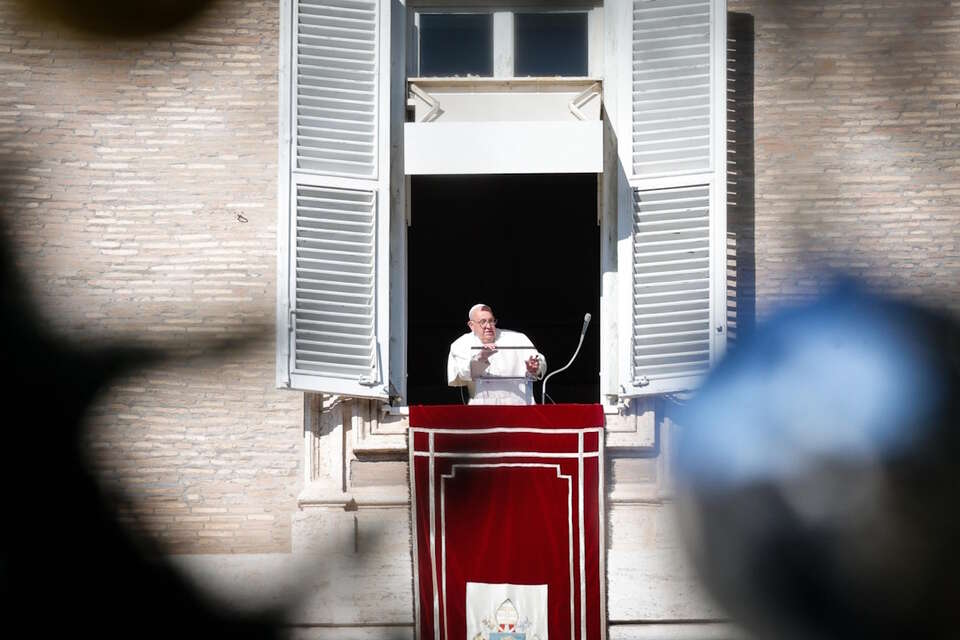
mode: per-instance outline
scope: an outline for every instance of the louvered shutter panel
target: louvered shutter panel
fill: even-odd
[[[389,136],[390,24],[388,0],[292,0],[289,31],[290,61],[289,83],[290,109],[286,154],[289,190],[282,206],[286,214],[286,275],[282,297],[286,301],[285,348],[278,349],[278,383],[292,388],[361,397],[387,398],[389,195]]]
[[[633,319],[633,369],[649,379],[697,375],[707,371],[710,360],[710,260],[709,191],[706,186],[634,192]]]
[[[725,336],[723,230],[725,225],[724,134],[724,46],[726,9],[724,0],[633,0],[630,127],[629,157],[632,211],[620,220],[630,225],[629,238],[630,263],[629,290],[621,289],[627,309],[620,318],[631,323],[629,358],[621,366],[622,390],[626,396],[674,392],[693,388],[722,349]]]
[[[632,102],[633,146],[633,175],[640,176],[670,174],[682,171],[708,171],[710,167],[711,79],[710,0],[636,0],[633,6],[633,98]]]
[[[296,162],[299,169],[329,174],[372,178],[376,176],[377,84],[377,0],[300,0],[297,4],[296,36]]]
[[[374,377],[376,364],[375,298],[375,192],[299,186],[297,190],[296,223],[296,276],[294,334],[295,371],[314,371],[349,381]]]

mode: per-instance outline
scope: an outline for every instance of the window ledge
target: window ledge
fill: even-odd
[[[353,449],[358,456],[371,455],[400,454],[407,450],[407,430],[409,426],[409,406],[390,406],[373,402],[371,407],[357,416],[361,422],[354,424],[357,436]],[[653,400],[634,400],[624,412],[619,411],[619,406],[604,405],[606,438],[605,446],[608,450],[639,449],[654,449],[656,445],[656,414]]]
[[[408,508],[410,503],[409,492],[409,487],[405,485],[398,486],[394,485],[358,487],[346,492],[333,488],[325,483],[316,482],[306,485],[298,496],[298,508],[303,509],[321,509],[353,511],[368,508],[382,509],[387,508]]]
[[[557,77],[553,78],[412,78],[408,80],[407,94],[408,108],[412,109],[412,121],[417,123],[514,121],[535,122],[599,120],[602,95],[602,81],[598,79]]]

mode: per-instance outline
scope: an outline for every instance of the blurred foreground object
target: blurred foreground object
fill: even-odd
[[[193,363],[215,362],[272,335],[272,327],[248,327],[218,339],[202,338],[162,349],[144,340],[135,343],[77,338],[70,340],[52,330],[49,322],[38,313],[12,253],[13,236],[5,223],[18,214],[7,191],[27,170],[7,158],[0,186],[0,356],[9,376],[0,393],[6,415],[5,461],[0,471],[6,520],[0,534],[0,588],[6,637],[181,638],[280,638],[287,613],[284,604],[249,612],[225,604],[204,593],[174,567],[155,540],[133,534],[118,516],[132,512],[124,497],[103,488],[90,462],[85,421],[89,408],[110,385],[132,371],[176,360]],[[15,4],[37,21],[37,29],[52,29],[51,18],[68,27],[107,37],[143,36],[180,26],[214,4],[216,0],[21,0]],[[22,139],[30,144],[32,131]]]
[[[760,638],[956,638],[960,625],[960,556],[953,547],[960,539],[960,516],[956,512],[956,487],[960,482],[960,435],[957,431],[958,363],[960,332],[956,319],[912,304],[882,299],[848,287],[808,307],[780,313],[715,369],[695,398],[680,413],[676,464],[679,505],[686,542],[708,588],[725,609]]]
[[[285,612],[279,608],[249,612],[227,607],[205,594],[174,568],[155,541],[132,534],[118,519],[126,499],[102,488],[85,454],[86,416],[90,406],[107,387],[128,372],[181,357],[173,350],[164,351],[146,344],[76,343],[55,334],[35,310],[9,251],[6,229],[0,228],[0,359],[11,374],[0,392],[6,414],[5,459],[0,471],[6,520],[0,534],[0,599],[3,603],[8,637],[40,636],[44,637],[143,638],[280,638]],[[249,332],[225,340],[194,340],[179,351],[201,353],[188,361],[214,360],[251,345],[262,330]]]
[[[152,34],[176,27],[195,17],[208,7],[215,4],[218,0],[19,0],[19,4],[27,13],[45,20],[55,19],[69,27],[98,34],[122,37]]]

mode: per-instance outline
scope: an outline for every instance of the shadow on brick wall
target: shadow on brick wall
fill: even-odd
[[[170,561],[160,543],[121,521],[120,514],[133,512],[124,495],[103,485],[89,460],[87,415],[103,391],[127,374],[155,365],[210,365],[263,342],[274,327],[245,325],[223,339],[197,338],[162,348],[145,339],[121,343],[117,336],[84,336],[69,340],[56,332],[49,318],[39,311],[27,284],[14,233],[8,228],[24,210],[12,191],[31,176],[33,157],[26,153],[5,153],[0,159],[0,359],[9,378],[0,391],[5,416],[4,461],[0,470],[6,519],[0,533],[0,601],[4,603],[5,629],[31,628],[42,636],[69,636],[161,638],[188,637],[272,638],[289,637],[289,614],[305,595],[302,589],[284,600],[249,611],[234,603],[228,605],[192,583]],[[209,0],[107,2],[47,0],[33,4],[23,1],[14,5],[30,17],[31,28],[77,30],[89,42],[113,43],[124,38],[178,29],[215,3]],[[7,149],[30,149],[35,129],[0,134],[0,145]],[[325,566],[307,568],[315,574],[330,570]]]
[[[755,45],[754,16],[745,13],[729,12],[728,16],[727,129],[727,314],[729,343],[733,346],[753,330],[756,320],[755,194],[754,116],[754,67]]]
[[[6,224],[17,211],[9,210],[6,189],[0,189],[0,350],[0,359],[9,378],[0,394],[5,415],[4,461],[0,473],[7,519],[0,535],[0,599],[4,603],[8,627],[31,625],[47,636],[90,635],[99,638],[128,637],[203,637],[280,638],[283,610],[246,613],[215,604],[168,563],[154,540],[130,532],[117,517],[126,505],[122,495],[110,493],[98,481],[84,453],[87,411],[103,391],[123,375],[144,367],[181,358],[178,352],[160,350],[148,345],[87,340],[74,342],[58,336],[34,306],[12,253]],[[222,341],[195,341],[187,348],[215,359],[251,343],[249,334]],[[2,178],[14,180],[25,172],[7,162]]]

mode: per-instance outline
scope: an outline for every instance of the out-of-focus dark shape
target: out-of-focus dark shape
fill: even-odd
[[[960,531],[955,495],[960,479],[960,432],[958,426],[960,331],[956,318],[909,303],[882,299],[847,285],[815,304],[777,315],[719,365],[693,400],[681,410],[676,462],[680,512],[689,549],[710,591],[732,615],[761,638],[953,638],[960,627],[960,555],[954,550]]]
[[[117,506],[122,497],[105,494],[84,459],[84,416],[97,395],[120,374],[176,356],[145,346],[75,345],[46,331],[43,319],[34,311],[6,243],[7,234],[0,229],[0,360],[6,369],[6,381],[0,388],[4,415],[4,455],[0,473],[5,523],[0,529],[0,595],[7,629],[17,637],[20,632],[47,637],[126,637],[169,638],[192,637],[270,638],[280,636],[282,612],[245,614],[225,609],[204,596],[164,560],[160,549],[149,540],[133,537],[117,520]],[[194,341],[186,351],[212,357],[251,343],[250,334],[224,341]]]
[[[54,19],[70,27],[97,34],[117,36],[139,36],[164,31],[179,26],[197,16],[219,0],[18,0],[21,7],[29,13],[43,20]]]

